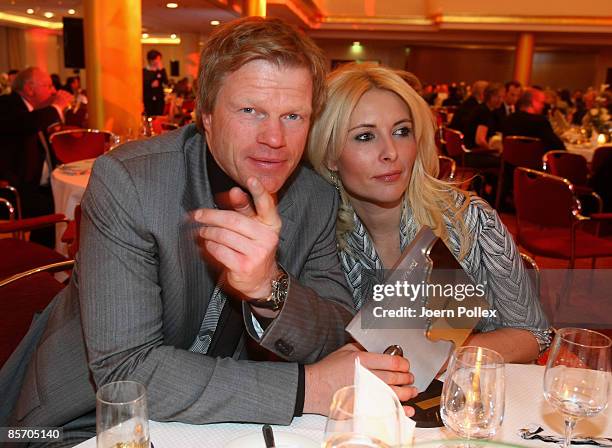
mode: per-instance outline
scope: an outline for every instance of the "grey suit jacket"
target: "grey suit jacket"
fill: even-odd
[[[246,353],[238,353],[232,358],[219,359],[187,351],[196,337],[215,284],[215,275],[202,260],[194,240],[194,226],[188,212],[214,205],[207,176],[204,139],[192,125],[157,138],[129,143],[97,160],[82,202],[81,247],[70,285],[54,300],[50,318],[29,365],[13,417],[15,424],[31,426],[59,426],[95,408],[94,386],[125,378],[140,381],[147,386],[150,419],[197,423],[240,421],[288,424],[293,417],[297,389],[298,363],[312,363],[344,343],[344,328],[352,313],[352,302],[338,261],[334,228],[337,204],[335,191],[310,170],[301,166],[290,180],[278,208],[283,223],[277,259],[290,274],[289,296],[280,314],[259,339],[253,328],[248,304],[242,307],[248,331],[261,345],[289,362],[256,362],[243,359]]]

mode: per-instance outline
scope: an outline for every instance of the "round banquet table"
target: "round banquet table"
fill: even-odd
[[[64,214],[69,219],[74,219],[74,210],[81,200],[88,183],[91,172],[91,168],[95,159],[89,159],[58,167],[51,172],[51,184],[55,207],[55,212]],[[61,242],[61,237],[65,229],[65,225],[61,224],[56,227],[56,250],[66,256],[68,245]]]
[[[581,155],[586,159],[588,163],[591,163],[595,151],[598,145],[592,145],[591,143],[581,144],[577,144],[565,143],[566,149],[569,152]]]
[[[556,448],[556,444],[543,442],[536,440],[524,440],[518,436],[517,431],[532,423],[542,426],[547,434],[562,435],[564,424],[562,418],[545,400],[542,394],[544,366],[507,364],[505,369],[506,385],[506,400],[504,421],[499,432],[488,445],[493,446],[496,442],[518,446]],[[261,434],[262,424],[225,423],[202,425],[195,425],[172,422],[163,423],[150,421],[151,440],[157,448],[202,448],[221,448],[237,438],[256,433]],[[322,441],[326,419],[317,415],[306,415],[294,419],[290,426],[273,426],[275,432],[284,432],[295,433],[312,439],[317,443]],[[574,434],[603,437],[612,437],[612,420],[609,408],[598,416],[578,422]],[[438,447],[443,446],[455,446],[456,444],[445,444],[444,440],[455,438],[452,433],[444,428],[416,428],[414,438],[414,446]],[[95,448],[96,442],[95,437],[76,446],[80,448]],[[612,392],[609,400],[612,401]]]

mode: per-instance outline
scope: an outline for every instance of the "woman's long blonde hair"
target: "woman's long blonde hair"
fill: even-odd
[[[338,184],[341,198],[341,204],[337,222],[337,237],[341,249],[346,248],[346,236],[354,227],[354,213],[345,190],[328,167],[330,162],[337,161],[347,141],[350,117],[358,102],[364,93],[372,89],[386,90],[395,93],[405,102],[409,109],[413,120],[413,130],[417,147],[417,153],[406,197],[417,223],[432,228],[435,234],[448,243],[448,234],[444,217],[455,226],[460,246],[459,255],[461,260],[467,253],[471,243],[469,234],[462,216],[469,203],[469,193],[455,188],[452,184],[437,179],[439,168],[435,138],[436,124],[433,116],[427,104],[415,90],[419,88],[418,80],[411,74],[369,63],[348,64],[330,74],[327,81],[328,89],[327,101],[324,109],[313,125],[308,142],[307,155],[315,170],[332,184]],[[464,200],[459,200],[463,196]]]

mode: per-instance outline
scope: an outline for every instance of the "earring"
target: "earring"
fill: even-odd
[[[340,189],[340,181],[337,175],[337,171],[329,171],[330,175],[330,179],[334,187],[339,191]]]

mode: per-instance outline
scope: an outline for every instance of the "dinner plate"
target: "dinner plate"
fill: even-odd
[[[320,448],[320,444],[309,438],[301,435],[282,431],[274,431],[275,447],[278,448]],[[235,439],[228,443],[224,448],[265,448],[265,444],[262,432],[258,431]]]

